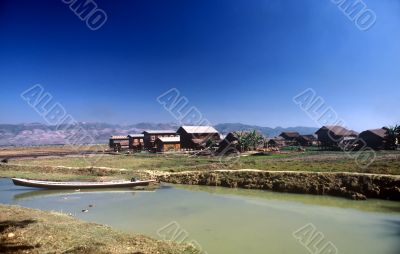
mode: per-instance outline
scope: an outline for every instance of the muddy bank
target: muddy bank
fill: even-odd
[[[185,172],[162,174],[157,176],[159,181],[177,184],[220,186],[234,188],[242,188],[268,190],[282,192],[321,195],[329,195],[350,198],[356,200],[363,200],[367,198],[374,198],[396,200],[400,201],[400,176],[371,174],[353,173],[331,173],[325,172],[321,173],[311,172],[285,172],[279,171],[275,172],[269,171],[247,170],[215,170],[217,171],[197,172],[193,171]]]

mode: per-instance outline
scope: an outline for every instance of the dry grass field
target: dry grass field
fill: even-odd
[[[196,170],[231,169],[255,169],[271,171],[299,171],[322,172],[355,172],[400,175],[400,151],[380,151],[376,153],[376,159],[366,168],[360,167],[356,162],[353,155],[342,152],[316,151],[308,151],[304,152],[288,151],[288,152],[265,154],[261,155],[247,154],[228,161],[216,156],[197,156],[166,154],[150,154],[146,153],[132,154],[108,154],[69,156],[49,156],[33,158],[20,158],[12,159],[7,163],[2,163],[0,169],[0,177],[19,177],[49,179],[98,179],[99,177],[128,178],[139,171],[146,170],[175,172]],[[27,149],[31,152],[40,153],[42,149],[38,151]],[[54,150],[61,151],[59,147]],[[18,152],[25,150],[21,148]]]
[[[58,146],[43,146],[21,147],[0,147],[0,158],[18,158],[27,157],[50,156],[57,156],[77,154],[86,153],[93,153],[102,152],[107,149],[107,145],[82,145],[78,146],[64,145]]]

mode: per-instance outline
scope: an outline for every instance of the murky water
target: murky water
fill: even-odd
[[[306,195],[286,194],[254,190],[246,190],[211,187],[187,186],[166,186],[153,192],[140,192],[128,190],[93,191],[80,192],[70,191],[46,191],[14,186],[9,179],[0,179],[0,203],[15,204],[23,206],[69,213],[83,220],[106,224],[123,231],[139,233],[161,239],[186,240],[198,245],[209,254],[232,253],[264,253],[320,253],[346,253],[400,254],[400,202],[395,202],[379,200],[353,201],[340,198]],[[304,245],[295,238],[297,236],[309,245]],[[294,234],[292,233],[306,225],[308,226]],[[90,210],[84,213],[83,209]]]

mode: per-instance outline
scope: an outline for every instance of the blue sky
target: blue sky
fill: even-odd
[[[364,1],[377,15],[376,24],[367,31],[360,31],[331,0],[251,0],[216,0],[170,1],[160,0],[104,1],[96,0],[97,5],[107,13],[107,22],[98,30],[92,31],[61,1],[13,1],[0,1],[0,123],[43,122],[40,116],[19,97],[22,92],[35,84],[41,84],[77,121],[93,121],[125,124],[141,122],[173,122],[174,118],[156,101],[156,97],[171,88],[177,88],[211,123],[238,122],[268,126],[318,126],[291,99],[307,88],[313,88],[350,128],[359,130],[400,123],[400,111],[398,105],[400,98],[400,0]]]

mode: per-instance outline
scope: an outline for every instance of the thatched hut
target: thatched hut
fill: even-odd
[[[318,144],[317,139],[314,135],[310,134],[311,135],[300,135],[297,139],[298,144],[301,146],[309,146],[316,145]]]
[[[301,136],[300,135],[298,132],[282,132],[279,136],[285,139],[285,145],[298,145],[297,139]]]
[[[366,145],[366,146],[376,150],[383,149],[385,148],[386,139],[385,139],[387,131],[386,129],[380,128],[378,129],[372,129],[361,132],[358,136],[361,142],[365,142],[365,143],[361,145]]]
[[[268,146],[273,147],[278,147],[278,148],[286,145],[285,140],[282,136],[277,136],[279,137],[274,137],[267,140],[267,142]]]
[[[336,149],[341,147],[340,144],[351,142],[351,141],[356,139],[358,135],[358,133],[352,130],[347,129],[341,126],[335,125],[326,125],[328,126],[323,126],[318,130],[315,133],[319,142],[321,148],[326,149]]]

